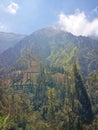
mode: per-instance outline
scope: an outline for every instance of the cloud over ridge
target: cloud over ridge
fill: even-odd
[[[65,15],[67,14],[61,13],[59,16],[59,24],[61,28],[62,29],[73,34],[77,36],[81,35],[84,36],[98,36],[98,18],[95,18],[91,21],[90,21],[84,12],[76,11],[78,12],[74,12],[76,13],[69,15]]]

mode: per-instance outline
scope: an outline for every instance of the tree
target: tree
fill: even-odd
[[[92,109],[89,97],[88,96],[85,86],[84,86],[82,78],[77,69],[76,63],[74,63],[73,67],[74,81],[74,85],[76,93],[76,99],[79,100],[80,104],[81,102],[82,108],[79,109],[80,118],[82,122],[87,123],[89,123],[92,119],[93,116]]]

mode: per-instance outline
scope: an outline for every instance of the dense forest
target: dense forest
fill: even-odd
[[[33,73],[35,72],[19,72],[13,75],[11,82],[9,83],[2,79],[0,82],[0,130],[97,130],[98,128],[98,75],[96,72],[90,73],[86,78],[81,75],[77,65],[75,61],[70,70],[70,72],[65,71],[63,67],[58,67],[46,65],[42,65],[41,63],[40,67],[39,72]]]

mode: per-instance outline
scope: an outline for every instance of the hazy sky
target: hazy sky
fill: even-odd
[[[76,35],[93,35],[91,34],[98,36],[98,0],[0,0],[0,31],[8,32],[12,32],[22,34],[29,34],[36,30],[40,29],[41,28],[53,25],[59,26],[66,31],[70,32]]]

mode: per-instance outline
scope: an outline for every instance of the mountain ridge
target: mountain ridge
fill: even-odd
[[[0,53],[4,53],[2,52],[6,50],[11,47],[12,47],[18,42],[23,39],[26,35],[23,35],[12,33],[0,32]]]
[[[82,72],[85,73],[85,69],[87,72],[88,67],[94,56],[94,60],[95,58],[97,63],[97,54],[93,54],[95,55],[93,56],[92,52],[98,50],[98,41],[88,37],[79,36],[75,36],[72,34],[58,29],[52,28],[48,27],[50,28],[45,28],[32,33],[31,35],[27,36],[13,47],[7,50],[0,55],[0,67],[10,67],[16,64],[17,65],[19,60],[20,61],[21,61],[21,65],[22,63],[21,59],[25,61],[25,62],[34,60],[39,61],[43,63],[45,62],[52,65],[59,66],[63,66],[65,70],[66,69],[69,70],[71,64],[75,61],[77,61],[80,67]],[[94,70],[95,65],[95,61],[93,65],[92,65],[90,70]],[[10,58],[7,57],[9,56]],[[84,66],[86,67],[83,67]]]

